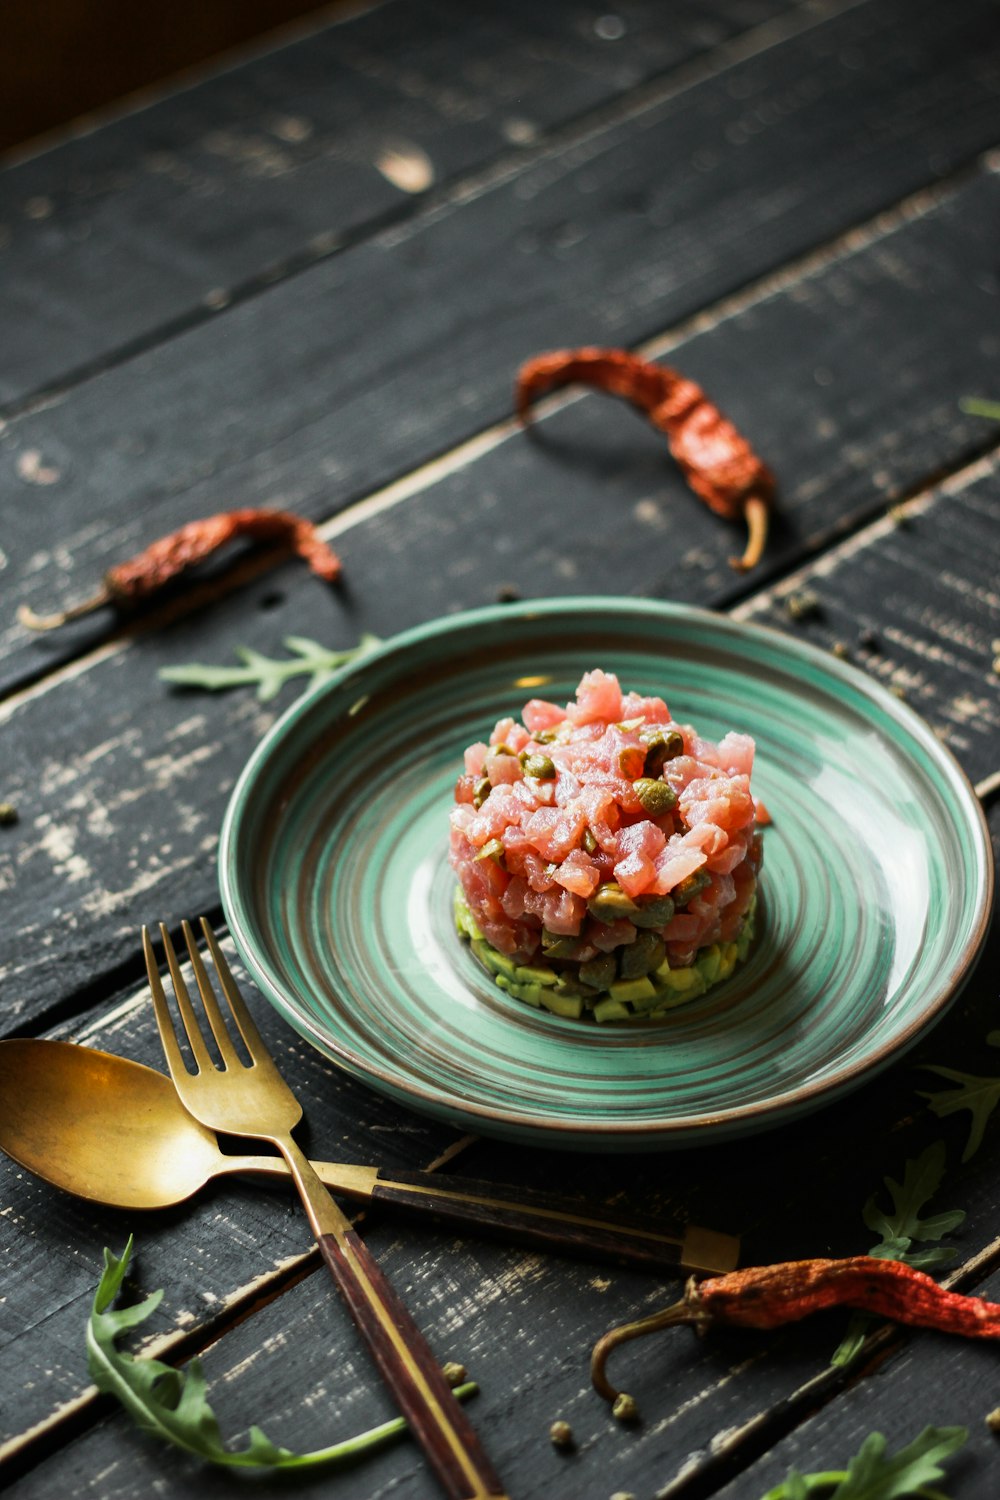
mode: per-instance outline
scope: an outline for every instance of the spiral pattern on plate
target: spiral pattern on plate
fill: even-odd
[[[916,1039],[953,998],[982,944],[993,873],[982,815],[960,770],[916,715],[854,669],[784,636],[678,606],[604,599],[555,601],[474,612],[412,631],[358,662],[289,710],[250,759],[226,815],[220,860],[224,907],[249,970],[281,1013],[330,1058],[381,1091],[466,1129],[582,1149],[656,1149],[735,1134],[788,1120],[860,1083]],[[731,979],[652,1024],[596,1027],[525,1007],[496,988],[455,934],[451,906],[454,877],[447,860],[448,813],[464,747],[534,695],[566,701],[583,672],[597,666],[617,673],[624,688],[665,697],[675,718],[715,741],[731,728],[752,734],[758,744],[753,787],[769,808],[755,945]]]

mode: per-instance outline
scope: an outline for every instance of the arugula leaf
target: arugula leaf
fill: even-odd
[[[880,1236],[880,1241],[867,1252],[874,1257],[900,1261],[916,1269],[925,1271],[951,1263],[959,1253],[952,1247],[936,1246],[914,1249],[913,1243],[940,1239],[958,1228],[967,1216],[961,1209],[921,1218],[921,1209],[938,1190],[945,1170],[946,1154],[944,1141],[933,1142],[918,1158],[905,1162],[902,1184],[887,1176],[883,1180],[892,1200],[892,1210],[889,1214],[878,1207],[878,1194],[873,1194],[864,1205],[862,1216],[867,1227]],[[855,1313],[850,1320],[846,1334],[831,1359],[831,1364],[840,1368],[848,1365],[857,1357],[872,1319],[864,1313]]]
[[[105,1268],[97,1289],[87,1329],[88,1371],[100,1391],[116,1396],[140,1428],[209,1462],[225,1466],[294,1470],[353,1460],[408,1430],[404,1418],[395,1418],[368,1431],[325,1448],[299,1455],[275,1444],[256,1426],[250,1427],[247,1447],[241,1450],[225,1448],[217,1419],[206,1398],[206,1384],[200,1361],[194,1358],[183,1372],[152,1358],[136,1358],[115,1348],[117,1338],[144,1322],[161,1302],[162,1290],[153,1293],[139,1304],[117,1310],[110,1307],[124,1280],[133,1244],[131,1235],[120,1259],[105,1247]],[[456,1388],[455,1395],[462,1399],[477,1392],[477,1386],[470,1382]]]
[[[1000,420],[1000,402],[993,401],[977,397],[964,397],[959,402],[959,406],[962,411],[969,414],[977,415],[996,420]]]
[[[768,1491],[762,1500],[804,1500],[822,1490],[828,1491],[827,1500],[907,1500],[910,1496],[922,1500],[948,1500],[941,1492],[927,1488],[931,1483],[946,1477],[940,1463],[960,1448],[967,1440],[968,1430],[962,1427],[929,1427],[896,1453],[886,1456],[886,1438],[878,1432],[869,1434],[846,1470],[803,1475],[793,1470],[782,1483]]]
[[[956,1084],[956,1088],[937,1091],[918,1091],[919,1096],[927,1100],[933,1113],[940,1119],[963,1110],[969,1110],[971,1117],[968,1138],[961,1159],[966,1163],[975,1153],[982,1143],[987,1123],[1000,1100],[1000,1077],[977,1076],[941,1066],[923,1065],[923,1070],[932,1072]],[[988,1039],[992,1042],[997,1033],[991,1033]]]
[[[339,668],[381,644],[379,637],[365,632],[356,647],[333,651],[308,638],[293,636],[285,637],[284,644],[293,656],[287,660],[272,659],[249,647],[237,647],[235,652],[243,666],[217,666],[194,663],[163,668],[157,673],[160,679],[176,685],[219,691],[247,685],[257,685],[257,698],[262,702],[273,700],[288,680],[294,676],[308,674],[310,688],[323,681]]]
[[[935,1141],[916,1160],[906,1160],[902,1184],[889,1177],[883,1179],[893,1201],[893,1214],[886,1214],[879,1209],[876,1194],[871,1195],[864,1207],[863,1216],[865,1225],[881,1236],[881,1243],[868,1253],[884,1258],[905,1259],[909,1256],[911,1242],[940,1239],[961,1225],[967,1215],[961,1209],[921,1218],[921,1209],[938,1190],[945,1171],[946,1153],[944,1141]],[[952,1251],[948,1254],[953,1258],[956,1252]]]

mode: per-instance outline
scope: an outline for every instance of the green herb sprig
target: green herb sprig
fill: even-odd
[[[988,400],[978,397],[964,397],[959,402],[960,409],[967,414],[982,416],[989,419],[1000,420],[1000,402]]]
[[[152,1358],[134,1357],[116,1348],[117,1339],[149,1318],[161,1301],[162,1289],[134,1306],[116,1309],[111,1307],[125,1277],[133,1243],[131,1236],[120,1259],[105,1247],[105,1268],[96,1291],[86,1337],[89,1374],[100,1391],[115,1396],[140,1428],[200,1458],[217,1465],[287,1471],[352,1462],[382,1446],[407,1430],[404,1418],[394,1418],[370,1430],[327,1447],[302,1454],[274,1444],[257,1425],[250,1428],[248,1445],[238,1451],[225,1447],[217,1419],[206,1398],[206,1384],[200,1361],[194,1358],[183,1372]],[[464,1400],[479,1388],[469,1381],[455,1388],[456,1397]]]
[[[938,1065],[923,1065],[923,1070],[937,1074],[958,1085],[953,1089],[934,1091],[918,1091],[921,1097],[927,1100],[933,1113],[939,1118],[944,1118],[967,1109],[971,1116],[969,1133],[962,1156],[963,1163],[968,1161],[981,1146],[988,1121],[1000,1101],[1000,1077],[974,1075]],[[1000,1031],[992,1031],[986,1036],[987,1044],[1000,1048]]]
[[[959,1449],[967,1440],[968,1430],[962,1427],[936,1427],[928,1426],[909,1444],[894,1454],[887,1454],[887,1440],[881,1433],[870,1433],[846,1470],[803,1475],[794,1470],[780,1484],[768,1491],[762,1500],[805,1500],[821,1491],[827,1492],[826,1500],[912,1500],[948,1500],[943,1492],[930,1486],[946,1477],[940,1463]]]
[[[887,1176],[883,1180],[892,1200],[892,1211],[886,1214],[878,1205],[878,1193],[872,1194],[864,1206],[862,1214],[865,1225],[881,1238],[868,1252],[872,1257],[899,1261],[923,1271],[951,1263],[959,1254],[954,1248],[928,1244],[950,1234],[963,1223],[966,1216],[964,1210],[953,1210],[926,1217],[922,1216],[923,1208],[938,1190],[945,1171],[946,1153],[944,1141],[933,1142],[916,1160],[906,1160],[902,1183]],[[864,1314],[855,1314],[831,1361],[834,1366],[848,1366],[859,1352],[871,1320]],[[914,1241],[922,1247],[914,1249]]]
[[[242,660],[243,666],[218,666],[195,663],[162,668],[158,674],[160,680],[184,687],[218,691],[255,684],[259,701],[266,702],[275,698],[287,681],[296,676],[309,675],[308,689],[325,680],[335,671],[382,644],[378,637],[365,632],[356,647],[332,650],[309,638],[289,636],[282,642],[293,656],[287,660],[272,659],[249,647],[237,647],[235,654]]]

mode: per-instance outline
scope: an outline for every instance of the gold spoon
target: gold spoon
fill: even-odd
[[[289,1183],[289,1171],[281,1157],[224,1154],[214,1132],[198,1123],[182,1105],[169,1077],[130,1060],[74,1044],[45,1040],[19,1039],[0,1042],[0,1150],[48,1183],[90,1201],[118,1208],[156,1209],[182,1203],[216,1176],[244,1172]],[[547,1194],[417,1172],[383,1176],[375,1166],[313,1162],[314,1168],[331,1192],[360,1203],[380,1203],[425,1213],[479,1232],[491,1232],[542,1248],[610,1258],[659,1270],[699,1270],[721,1273],[736,1267],[739,1239],[696,1226],[654,1221],[600,1221]]]

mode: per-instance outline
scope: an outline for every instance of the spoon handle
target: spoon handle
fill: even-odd
[[[534,1248],[607,1258],[647,1268],[721,1273],[734,1269],[739,1258],[739,1238],[689,1224],[652,1219],[603,1217],[587,1211],[588,1206],[542,1192],[505,1185],[413,1172],[387,1174],[379,1173],[371,1190],[371,1202],[432,1215],[445,1222],[507,1238]]]
[[[312,1165],[325,1186],[334,1194],[356,1202],[378,1204],[482,1234],[494,1235],[536,1249],[611,1260],[646,1269],[723,1274],[736,1268],[740,1251],[740,1238],[692,1224],[651,1218],[603,1216],[586,1211],[587,1206],[549,1194],[513,1186],[420,1172],[383,1173],[372,1167],[314,1161]],[[287,1180],[288,1169],[280,1157],[227,1157],[225,1170]]]

